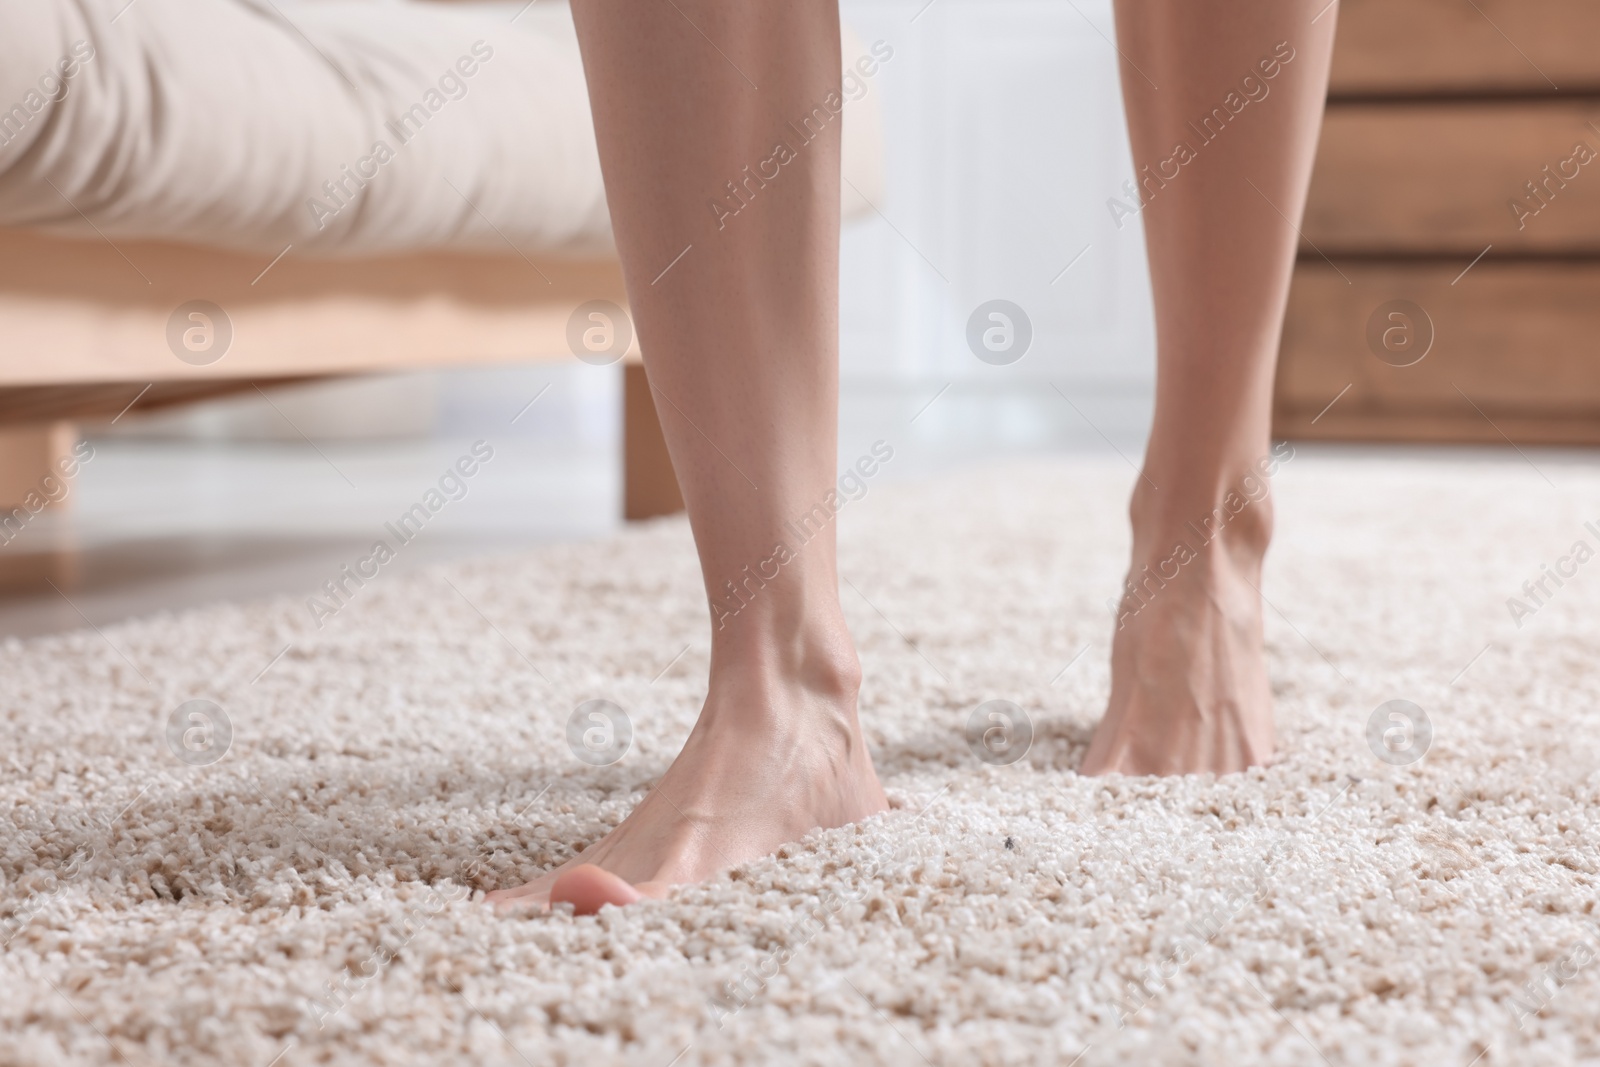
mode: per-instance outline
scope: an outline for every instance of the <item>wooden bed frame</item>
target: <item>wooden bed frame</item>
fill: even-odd
[[[263,386],[382,371],[574,359],[566,333],[573,310],[589,300],[606,300],[627,307],[620,267],[616,262],[433,254],[345,260],[300,260],[290,248],[277,259],[157,243],[59,239],[29,232],[0,229],[0,510],[9,513],[39,481],[50,461],[73,443],[72,420],[111,419],[128,409],[145,410]],[[682,505],[635,340],[624,360],[624,517],[635,520],[677,511]],[[224,355],[205,366],[184,361],[168,342],[169,321],[180,306],[199,299],[222,308],[233,335]]]

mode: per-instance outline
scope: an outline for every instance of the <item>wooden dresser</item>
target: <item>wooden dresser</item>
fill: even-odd
[[[1600,444],[1600,0],[1342,0],[1328,106],[1284,331],[1275,401],[1275,433],[1299,439]]]

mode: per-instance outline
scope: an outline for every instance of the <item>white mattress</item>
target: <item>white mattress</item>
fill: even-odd
[[[43,0],[0,0],[0,224],[92,238],[160,239],[273,254],[292,244],[297,255],[354,255],[432,249],[498,252],[597,254],[611,250],[610,228],[571,13],[562,2],[424,4],[403,0]],[[854,190],[874,196],[882,184],[875,94],[845,110],[846,210],[866,208]],[[863,50],[847,40],[847,62]]]

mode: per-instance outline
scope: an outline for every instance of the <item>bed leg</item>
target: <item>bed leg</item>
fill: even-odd
[[[70,456],[77,439],[75,426],[68,422],[0,426],[0,510],[8,514],[15,508],[24,507],[36,512],[42,507],[62,507],[71,496],[70,492],[63,496],[59,490],[52,491],[52,486],[66,482],[61,473],[64,468],[58,465]],[[47,476],[54,480],[45,483]]]
[[[73,466],[69,460],[77,440],[76,427],[68,422],[0,426],[0,595],[34,595],[77,585],[80,577],[80,560],[70,531],[46,530],[46,537],[31,537],[18,544],[12,544],[40,513],[67,507],[73,495],[72,478],[61,473]]]
[[[685,505],[673,470],[644,366],[638,363],[627,363],[624,368],[624,440],[623,444],[624,518],[630,522],[683,511]]]

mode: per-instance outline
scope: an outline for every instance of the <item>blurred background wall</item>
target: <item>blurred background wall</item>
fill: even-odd
[[[1135,217],[1116,228],[1105,203],[1132,177],[1121,107],[1109,0],[844,0],[843,18],[868,45],[882,40],[894,53],[869,84],[885,114],[888,186],[873,215],[846,225],[842,251],[843,452],[891,430],[933,466],[1002,453],[1066,446],[1106,447],[1101,433],[1136,453],[1148,425],[1153,376],[1153,344],[1141,230]],[[574,361],[569,365],[409,374],[292,387],[273,393],[276,409],[254,394],[145,416],[97,432],[147,440],[295,442],[304,435],[330,441],[471,436],[512,397],[531,396],[550,385],[535,417],[518,421],[515,434],[601,452],[616,448],[620,368],[592,368]],[[967,348],[965,323],[980,302],[1008,299],[1026,312],[1034,333],[1027,355],[1008,367],[984,364]]]
[[[1341,0],[1330,95],[1288,308],[1275,397],[1275,433],[1300,440],[1481,444],[1496,448],[1600,444],[1600,373],[1594,351],[1600,271],[1600,185],[1586,162],[1600,156],[1599,8],[1589,0]],[[844,21],[880,61],[866,88],[883,119],[886,179],[869,212],[844,226],[841,271],[841,461],[850,462],[880,437],[895,445],[890,480],[1006,455],[1070,450],[1137,462],[1150,423],[1155,351],[1140,218],[1111,212],[1132,184],[1110,0],[841,0]],[[36,601],[0,601],[0,634],[168,607],[312,586],[474,439],[491,438],[504,461],[407,556],[407,564],[606,532],[621,523],[624,369],[571,360],[557,342],[557,361],[331,380],[79,426],[100,449],[67,507],[45,515],[0,557],[0,590],[13,572],[33,582],[33,553],[81,595],[74,607],[48,588]],[[1031,340],[1020,359],[985,359],[972,342],[974,314],[1001,300]],[[475,292],[506,280],[493,258],[473,260]],[[559,0],[539,0],[542,16],[565,19]],[[520,355],[525,331],[514,331],[502,355]],[[429,267],[417,292],[438,286]],[[388,354],[408,339],[386,336]]]

